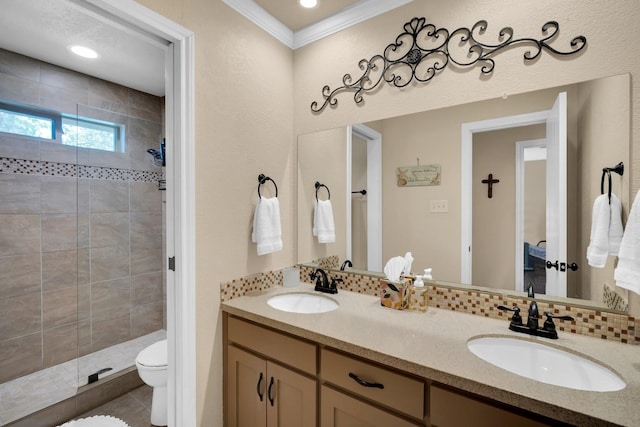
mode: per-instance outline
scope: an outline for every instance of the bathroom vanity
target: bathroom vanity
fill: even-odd
[[[330,297],[340,305],[336,310],[317,314],[293,313],[272,308],[267,302],[270,297],[283,293],[313,293],[312,285],[302,284],[297,290],[278,287],[253,295],[247,295],[223,303],[225,376],[225,425],[306,426],[332,426],[353,425],[354,420],[373,426],[475,426],[516,425],[521,426],[568,425],[640,425],[640,411],[636,403],[640,390],[640,372],[637,347],[561,332],[558,340],[522,336],[508,330],[508,322],[432,308],[425,313],[393,310],[381,306],[378,297],[344,291]],[[591,392],[550,385],[516,375],[483,361],[468,350],[467,341],[482,336],[504,336],[536,341],[582,355],[607,367],[618,374],[627,384],[623,390],[611,392]]]

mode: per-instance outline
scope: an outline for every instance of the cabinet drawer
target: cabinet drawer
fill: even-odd
[[[229,316],[227,326],[228,335],[227,336],[228,341],[242,346],[268,357],[312,375],[316,376],[316,345],[311,343],[300,340],[267,328],[261,327],[234,317]]]
[[[388,369],[326,349],[321,350],[321,376],[323,380],[406,414],[419,419],[424,419],[424,394],[425,386],[423,382]],[[365,382],[380,384],[384,388],[370,387],[359,384],[350,374],[354,375]]]
[[[478,400],[470,398],[449,390],[431,385],[430,390],[430,415],[431,425],[435,427],[455,427],[459,426],[492,427],[497,425],[527,427],[542,427],[548,425]]]
[[[380,409],[325,386],[321,387],[321,404],[320,427],[348,427],[357,426],[380,427],[418,427],[423,424],[418,424],[405,420]]]

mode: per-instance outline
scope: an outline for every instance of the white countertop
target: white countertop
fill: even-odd
[[[223,311],[304,338],[409,372],[425,378],[555,419],[581,426],[615,424],[627,426],[640,426],[640,346],[622,344],[560,331],[558,340],[553,340],[529,336],[509,331],[508,322],[430,307],[426,313],[393,310],[381,306],[378,297],[341,290],[337,295],[324,295],[334,299],[341,305],[337,310],[319,314],[298,314],[279,311],[265,303],[270,296],[288,292],[305,292],[314,293],[312,285],[302,284],[297,288],[276,287],[260,293],[241,297],[221,303]],[[472,338],[488,335],[510,336],[527,339],[575,352],[599,362],[620,375],[627,385],[623,390],[612,392],[594,392],[575,390],[546,384],[516,375],[485,362],[471,353],[465,344]]]

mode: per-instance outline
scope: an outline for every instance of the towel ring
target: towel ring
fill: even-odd
[[[318,192],[321,187],[324,187],[327,191],[328,195],[327,200],[330,200],[330,192],[327,186],[318,182],[315,182],[316,196],[316,200],[318,200]]]
[[[258,194],[260,199],[261,197],[260,190],[260,186],[266,182],[267,181],[271,181],[273,184],[275,188],[275,197],[279,196],[278,195],[278,190],[277,185],[273,179],[261,173],[258,177],[258,183],[259,181],[258,188]]]
[[[608,193],[609,205],[611,201],[612,185],[611,172],[615,172],[621,176],[624,174],[624,165],[622,161],[613,167],[606,167],[602,169],[601,184],[601,194],[604,194],[604,185],[605,173],[608,178]]]

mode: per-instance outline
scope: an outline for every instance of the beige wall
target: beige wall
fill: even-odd
[[[368,265],[367,242],[367,196],[359,194],[351,194],[352,220],[352,254],[351,259],[353,263],[353,268],[357,269],[366,270]],[[359,191],[367,188],[367,141],[361,138],[356,135],[352,135],[352,191]]]
[[[253,273],[281,268],[295,263],[296,245],[296,149],[293,130],[293,88],[292,51],[218,0],[138,0],[142,4],[193,31],[195,35],[195,98],[196,218],[196,261],[197,419],[200,426],[222,426],[222,333],[219,283]],[[272,177],[278,185],[281,212],[283,251],[258,257],[250,237],[253,214],[257,200],[257,178],[260,172]]]
[[[298,252],[300,260],[309,261],[334,255],[342,262],[346,259],[346,201],[344,197],[346,190],[345,170],[346,172],[347,128],[343,127],[298,137],[298,186],[297,190],[298,198]],[[315,182],[319,182],[327,186],[332,196],[331,201],[336,232],[336,243],[318,243],[318,238],[312,235],[313,217],[313,205],[316,195]],[[322,188],[318,192],[318,200],[327,200],[327,190]]]
[[[403,7],[300,49],[295,54],[218,1],[200,0],[138,0],[143,4],[194,31],[196,38],[196,98],[197,302],[197,400],[198,421],[201,426],[222,425],[222,347],[219,302],[219,283],[245,274],[282,267],[295,261],[295,135],[393,116],[491,98],[615,74],[640,72],[640,57],[633,55],[633,45],[618,41],[611,33],[617,29],[624,29],[626,41],[640,40],[639,10],[635,0],[619,0],[613,8],[609,2],[575,0],[560,2],[549,0],[519,2],[517,8],[508,0],[449,2],[446,6],[435,0],[417,0]],[[440,27],[453,28],[472,25],[480,19],[489,19],[489,34],[505,26],[512,26],[517,34],[525,37],[538,35],[542,24],[552,18],[561,24],[560,44],[563,50],[571,37],[583,33],[589,40],[589,47],[577,58],[563,59],[544,54],[533,64],[522,64],[523,48],[516,48],[498,55],[496,69],[490,78],[481,77],[478,68],[460,72],[447,70],[426,86],[399,90],[384,85],[374,96],[365,96],[364,106],[355,106],[350,95],[341,96],[338,107],[318,115],[310,113],[309,104],[319,98],[324,84],[337,85],[345,72],[356,72],[359,59],[379,53],[399,33],[403,24],[414,16],[426,16]],[[274,255],[257,257],[250,241],[251,219],[256,200],[257,175],[263,171],[278,182],[282,212],[284,250]],[[633,114],[634,146],[639,145],[640,108]],[[633,105],[640,105],[640,91],[633,81]],[[640,312],[640,297],[631,298],[633,312]],[[635,174],[634,190],[640,188],[640,174]]]

